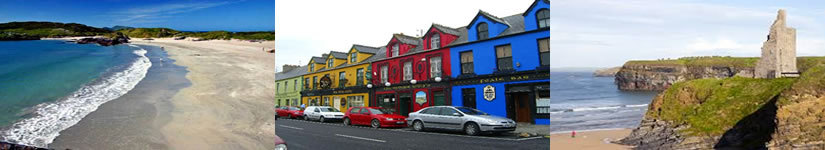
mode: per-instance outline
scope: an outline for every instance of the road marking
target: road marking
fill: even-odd
[[[536,139],[545,138],[549,138],[547,137],[539,136],[535,137],[523,138],[511,139],[513,138],[496,137],[476,136],[472,136],[456,134],[445,133],[433,132],[421,132],[417,131],[407,130],[405,128],[393,129],[378,128],[377,130],[381,130],[399,132],[404,132],[420,134],[428,134],[433,135],[452,136],[457,137],[474,138],[485,139],[498,140],[519,141],[531,140]],[[342,124],[337,123],[333,124],[334,123],[325,123],[309,121],[299,120],[294,120],[292,121],[306,122],[316,124],[328,125],[339,126],[347,126]],[[373,128],[365,126],[348,126],[351,127],[370,129],[374,129]]]
[[[303,130],[303,128],[289,126],[283,125],[278,125],[282,127],[290,128],[298,130]]]
[[[385,143],[387,141],[381,140],[373,139],[361,137],[346,135],[338,134],[336,134],[334,135],[339,136],[351,138],[365,140],[379,142]]]

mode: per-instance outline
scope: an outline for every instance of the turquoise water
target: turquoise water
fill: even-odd
[[[17,121],[33,115],[34,107],[40,104],[57,101],[65,98],[82,87],[87,85],[106,75],[123,69],[139,56],[132,53],[136,48],[125,45],[106,47],[95,45],[82,45],[53,40],[40,40],[38,41],[18,41],[0,42],[0,129],[7,127]]]

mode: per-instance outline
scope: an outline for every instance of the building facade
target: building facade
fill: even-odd
[[[501,18],[494,16],[483,11],[479,11],[471,23],[465,27],[467,35],[450,45],[450,54],[452,77],[452,105],[472,107],[494,115],[505,116],[519,122],[528,122],[538,124],[549,124],[549,35],[549,1],[543,0],[537,0],[522,14],[518,14]]]
[[[369,78],[367,72],[370,72],[370,59],[377,54],[378,48],[359,45],[353,45],[348,52],[337,52],[333,51],[320,57],[313,57],[310,61],[307,68],[307,74],[303,75],[304,87],[301,92],[302,98],[302,102],[310,106],[330,106],[342,110],[357,106],[369,106],[370,90],[365,86],[369,83]]]
[[[275,101],[276,106],[296,106],[301,104],[301,93],[303,82],[303,74],[306,73],[305,68],[308,66],[284,65],[282,71],[275,74],[276,82],[276,90]]]
[[[448,80],[451,72],[449,66],[450,62],[449,49],[443,46],[446,45],[457,39],[460,34],[458,30],[436,24],[433,24],[422,38],[412,37],[400,34],[395,34],[384,48],[386,53],[390,54],[381,59],[372,62],[373,83],[377,83],[374,89],[374,94],[371,105],[386,108],[400,115],[406,116],[410,113],[429,106],[450,105],[449,97],[450,87]]]

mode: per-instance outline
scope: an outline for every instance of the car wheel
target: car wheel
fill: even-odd
[[[290,119],[294,119],[293,118],[292,114],[288,114],[288,118]]]
[[[373,119],[371,123],[371,126],[374,128],[379,128],[380,126],[380,121],[376,119]]]
[[[422,122],[417,120],[413,122],[413,129],[416,131],[422,131],[424,130],[424,126]]]
[[[350,119],[348,118],[344,118],[343,123],[345,125],[351,125]]]
[[[303,118],[305,121],[309,121],[309,117],[306,115],[304,115]]]
[[[475,136],[473,135],[478,135],[479,131],[480,133],[478,125],[474,123],[467,123],[464,128],[465,133],[468,135]]]
[[[325,122],[325,119],[322,115],[319,119],[320,122]]]

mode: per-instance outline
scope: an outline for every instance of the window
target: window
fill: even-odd
[[[297,89],[297,79],[294,79],[293,84],[293,91],[296,91]]]
[[[403,70],[404,71],[403,78],[404,81],[412,80],[412,62],[410,61],[404,63]]]
[[[539,46],[539,54],[540,58],[541,66],[549,66],[550,52],[550,42],[549,38],[545,38],[547,39],[542,39],[538,40]]]
[[[498,46],[496,47],[497,65],[499,71],[509,70],[513,70],[512,57],[512,53],[511,46],[509,45],[504,45],[502,46]]]
[[[280,89],[280,83],[276,83],[276,93],[280,93],[279,87]]]
[[[451,116],[455,113],[457,113],[459,112],[454,109],[447,107],[446,108],[442,108],[440,112],[439,111],[439,115],[447,116]]]
[[[475,88],[466,88],[462,89],[462,98],[463,106],[472,108],[476,108],[476,101]]]
[[[483,40],[488,38],[489,36],[488,29],[488,25],[486,23],[482,22],[477,25],[477,39],[479,40]]]
[[[441,109],[442,111],[442,107],[431,107],[433,108],[429,108],[423,111],[422,112],[422,113],[427,114],[436,115],[438,114]]]
[[[429,59],[430,63],[430,77],[433,78],[437,77],[441,77],[442,73],[442,69],[441,58],[440,56],[438,57],[432,57]]]
[[[327,65],[329,66],[326,68],[332,68],[333,67],[333,63],[334,59],[329,59]]]
[[[354,52],[350,54],[352,55],[350,56],[351,60],[349,60],[353,63],[355,63],[357,60],[357,53]]]
[[[385,64],[384,66],[381,66],[380,70],[381,84],[388,82],[388,68]]]
[[[286,92],[288,88],[288,81],[284,81],[285,85],[284,83],[285,89],[284,87],[284,92]]]
[[[537,90],[536,105],[537,105],[536,112],[537,114],[548,115],[550,114],[550,91],[546,89],[549,89],[549,85],[541,85],[536,87],[536,89],[544,89],[542,90]]]
[[[394,57],[399,55],[399,44],[395,43],[397,44],[395,44],[392,46],[392,50],[390,51],[392,51],[392,55],[390,56]]]
[[[337,87],[342,88],[346,86],[346,82],[347,82],[345,75],[347,74],[344,72],[340,72],[339,75],[339,86]]]
[[[313,72],[314,70],[314,64],[310,64],[312,65],[308,65],[310,66],[310,70],[308,71]]]
[[[350,107],[362,107],[364,106],[363,99],[364,101],[364,96],[349,96],[346,98],[350,101],[347,102],[349,108]]]
[[[470,74],[474,73],[473,67],[473,56],[472,51],[468,51],[466,52],[462,52],[460,53],[461,73],[464,74]]]
[[[324,97],[323,102],[323,104],[321,105],[326,106],[330,106],[330,104],[329,97]]]
[[[316,76],[312,78],[314,79],[312,81],[313,87],[313,89],[317,89],[318,85],[318,81],[317,83],[318,79],[317,81],[318,77]]]
[[[550,11],[547,9],[542,9],[538,11],[537,11],[536,15],[536,19],[538,24],[538,28],[541,28],[548,27],[550,22]]]
[[[432,49],[436,49],[440,48],[440,35],[436,33],[435,35],[434,33],[430,39],[430,48]]]
[[[359,86],[363,84],[364,80],[364,70],[363,68],[359,68],[358,70],[357,68],[356,77],[357,75],[356,85]]]
[[[310,83],[310,78],[306,77],[308,78],[305,78],[304,88],[306,89],[310,89],[310,85],[311,81]]]

